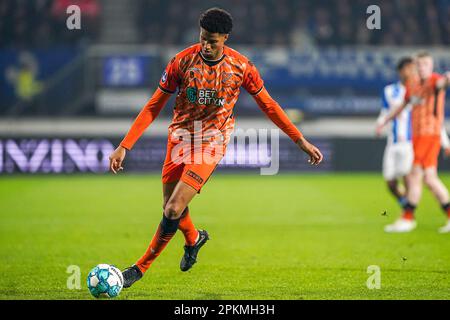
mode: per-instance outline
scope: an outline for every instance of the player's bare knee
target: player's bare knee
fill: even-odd
[[[425,174],[424,179],[424,183],[428,188],[432,189],[434,186],[436,182],[436,176],[433,174]]]
[[[181,214],[184,209],[180,204],[175,201],[170,201],[166,203],[164,210],[164,214],[167,218],[172,219],[178,219],[181,215]]]
[[[169,205],[165,205],[167,206],[164,209],[164,214],[167,218],[172,219],[177,219],[178,217],[177,210],[176,212],[175,208]]]

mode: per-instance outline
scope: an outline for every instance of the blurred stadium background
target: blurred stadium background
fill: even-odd
[[[357,0],[329,1],[183,1],[134,0],[129,2],[118,0],[47,0],[25,1],[1,0],[0,8],[0,172],[104,172],[107,168],[106,156],[127,130],[133,118],[153,92],[165,65],[178,50],[198,41],[198,13],[216,4],[228,9],[234,17],[236,25],[228,44],[249,56],[260,70],[270,92],[297,122],[300,128],[323,148],[326,158],[321,170],[332,171],[380,170],[384,139],[374,139],[374,120],[380,109],[380,94],[384,85],[396,80],[395,65],[399,57],[424,49],[434,54],[437,72],[450,69],[450,0],[380,1]],[[127,160],[128,171],[159,170],[165,151],[166,128],[172,112],[170,102]],[[273,128],[247,93],[243,91],[235,109],[238,128]],[[281,142],[281,168],[285,170],[308,170],[291,144],[283,138]],[[366,29],[367,7],[371,4],[379,4],[382,15],[381,31]],[[81,9],[81,30],[66,29],[67,6],[77,3]],[[253,166],[224,164],[220,170],[242,170]],[[349,153],[356,148],[364,152]]]
[[[450,298],[448,287],[448,240],[435,232],[444,219],[437,204],[427,192],[418,211],[419,228],[411,234],[397,237],[382,233],[383,226],[395,218],[400,208],[388,193],[380,172],[385,138],[375,138],[375,120],[381,107],[381,88],[396,80],[395,66],[399,57],[425,49],[435,57],[435,71],[450,70],[450,0],[339,0],[215,1],[193,0],[0,0],[0,273],[5,276],[0,278],[0,299],[85,299],[90,297],[82,282],[83,290],[68,290],[66,267],[73,264],[81,267],[83,278],[96,263],[107,262],[125,268],[143,252],[160,218],[161,203],[160,178],[173,99],[125,159],[125,171],[117,176],[107,174],[109,153],[117,146],[136,115],[155,88],[165,66],[175,53],[198,40],[198,16],[204,9],[219,5],[233,14],[235,27],[228,44],[246,55],[257,65],[269,91],[308,137],[323,150],[325,161],[317,168],[308,167],[305,157],[287,137],[280,135],[280,176],[260,177],[257,167],[269,166],[265,157],[255,157],[258,142],[246,140],[220,166],[200,197],[190,205],[196,224],[209,230],[214,240],[201,252],[201,261],[192,272],[181,275],[178,266],[183,244],[182,235],[177,235],[147,278],[119,297],[127,299],[267,299]],[[274,128],[244,89],[235,108],[237,129]],[[366,267],[373,264],[382,266],[383,290],[368,290]],[[81,9],[81,30],[66,29],[67,7],[76,3]],[[374,4],[381,7],[381,30],[366,29],[367,7]],[[440,170],[450,169],[450,161],[441,158]],[[237,165],[235,159],[249,156],[248,161]],[[450,184],[450,175],[443,174],[443,181]],[[318,175],[302,174],[313,170],[323,173]]]

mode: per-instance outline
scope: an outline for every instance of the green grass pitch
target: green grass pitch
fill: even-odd
[[[417,213],[419,227],[411,234],[384,234],[383,226],[397,218],[399,208],[387,191],[379,174],[326,174],[264,176],[215,174],[190,206],[193,219],[197,226],[208,230],[212,240],[200,251],[198,263],[187,274],[178,270],[184,242],[182,234],[178,233],[141,281],[121,293],[119,299],[450,299],[450,235],[437,234],[437,229],[445,220],[438,205],[427,190]],[[97,263],[111,263],[122,269],[135,262],[145,250],[161,218],[162,195],[159,175],[121,175],[115,176],[4,176],[0,178],[0,299],[92,299],[86,287],[86,275]],[[381,289],[369,290],[366,285],[368,265],[378,265],[381,269]],[[69,275],[66,270],[70,264],[81,268],[81,289],[68,290],[66,282]],[[444,182],[450,186],[450,175],[443,175]],[[381,215],[385,209],[388,216]]]

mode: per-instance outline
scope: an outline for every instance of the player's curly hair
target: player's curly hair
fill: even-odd
[[[207,10],[200,15],[199,22],[200,27],[211,33],[229,34],[231,32],[233,25],[233,20],[231,14],[225,10],[220,8],[215,7]]]
[[[405,66],[410,64],[414,62],[413,58],[408,56],[409,57],[402,57],[398,62],[396,67],[398,71],[402,70]]]

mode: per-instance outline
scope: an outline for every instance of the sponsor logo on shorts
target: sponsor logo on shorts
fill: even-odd
[[[197,174],[194,172],[190,170],[189,170],[185,173],[189,176],[195,180],[199,183],[202,184],[203,182],[203,178],[202,178]]]

